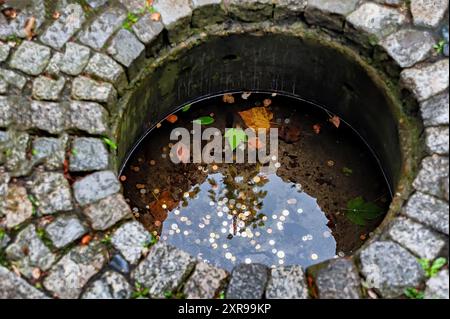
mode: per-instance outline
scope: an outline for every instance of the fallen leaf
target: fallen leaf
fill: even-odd
[[[348,219],[355,224],[361,226],[365,226],[369,220],[373,220],[377,218],[383,214],[383,210],[374,203],[370,202],[367,202],[360,196],[350,200],[347,204],[347,210],[345,214]]]
[[[11,8],[7,8],[1,11],[3,12],[3,13],[7,18],[14,19],[17,17],[17,11],[15,9]]]
[[[259,129],[265,129],[267,130],[271,128],[270,122],[273,118],[273,113],[265,107],[255,107],[249,110],[240,112],[239,113],[242,119],[248,127],[253,129],[256,131]]]
[[[231,150],[235,150],[241,143],[246,141],[247,137],[246,133],[242,129],[238,128],[231,128],[226,131],[225,136],[228,140]]]
[[[293,126],[282,126],[279,132],[279,136],[281,140],[285,141],[287,143],[294,143],[299,141],[301,137],[301,132],[299,127]]]
[[[270,106],[272,104],[272,100],[270,99],[266,99],[263,101],[263,105],[266,107]]]
[[[26,22],[24,29],[24,31],[26,35],[27,40],[31,40],[33,38],[34,34],[34,30],[36,22],[36,18],[32,16]]]
[[[153,13],[152,13],[150,17],[151,20],[154,21],[160,21],[161,19],[161,14],[157,12]]]
[[[170,115],[166,118],[168,122],[173,124],[177,122],[178,120],[178,116],[174,114],[173,114],[171,115]]]
[[[321,125],[320,124],[316,124],[314,125],[313,126],[313,130],[315,133],[316,134],[320,134],[321,129]]]
[[[82,237],[81,242],[82,245],[88,245],[92,239],[92,236],[90,235],[86,235]]]
[[[36,280],[38,280],[41,276],[41,270],[38,268],[34,268],[32,271],[32,278]]]
[[[334,116],[329,119],[329,121],[337,128],[339,128],[341,121],[339,117],[338,116]]]
[[[186,112],[189,111],[192,105],[193,104],[189,104],[185,105],[182,109],[182,112]]]
[[[252,150],[260,149],[264,147],[265,143],[261,141],[258,137],[253,137],[249,139],[247,144],[248,144],[249,149],[254,149]]]
[[[232,94],[224,94],[223,98],[223,102],[231,104],[235,103],[235,99]]]
[[[155,220],[164,221],[167,217],[168,213],[167,212],[172,210],[177,207],[177,203],[174,200],[170,192],[168,191],[163,191],[157,200],[153,201],[149,205],[150,214],[154,217]]]

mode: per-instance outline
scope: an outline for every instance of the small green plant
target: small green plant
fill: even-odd
[[[346,176],[351,176],[353,174],[353,170],[347,167],[345,167],[342,169],[342,173]]]
[[[225,299],[225,292],[223,291],[221,291],[218,296],[218,299]]]
[[[33,149],[31,153],[32,153],[33,156],[37,156],[39,152],[37,151],[39,150]]]
[[[447,263],[447,259],[442,257],[438,258],[432,262],[428,259],[419,259],[419,262],[421,266],[425,272],[425,275],[430,278],[436,276],[443,266],[444,267]]]
[[[76,149],[72,149],[71,151],[72,155],[76,156],[78,153]]]
[[[130,31],[132,30],[132,26],[139,20],[139,16],[131,12],[130,11],[127,15],[127,17],[122,26],[123,28],[128,30]]]
[[[5,230],[0,228],[0,241],[2,241],[6,236],[6,232]]]
[[[145,242],[144,241],[143,247],[145,248],[149,248],[157,243],[160,240],[157,237],[152,234],[151,233],[151,238]]]
[[[36,233],[37,235],[42,241],[46,246],[51,247],[53,246],[53,242],[51,240],[47,235],[45,231],[45,229],[41,228],[37,228]]]
[[[406,288],[404,292],[405,296],[410,299],[424,299],[424,292],[419,290],[415,288]]]
[[[149,288],[146,288],[142,286],[139,282],[136,282],[135,285],[135,290],[132,294],[132,298],[135,299],[145,298],[149,298]]]
[[[105,235],[101,240],[101,243],[108,246],[111,245],[112,239],[113,238],[109,235]]]
[[[355,198],[351,200],[347,203],[347,210],[345,214],[348,219],[356,225],[365,226],[369,220],[373,220],[379,217],[383,213],[382,209],[375,204],[371,202],[366,202],[361,196]]]
[[[444,50],[445,44],[446,44],[445,40],[440,40],[438,43],[433,46],[435,50],[438,54],[442,54]]]
[[[169,291],[165,291],[167,292],[164,292],[164,297],[167,299],[172,299],[173,297],[173,292]]]
[[[114,141],[107,137],[103,137],[103,142],[112,150],[117,150],[118,146],[117,145]]]

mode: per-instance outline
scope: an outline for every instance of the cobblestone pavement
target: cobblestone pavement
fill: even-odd
[[[223,291],[229,298],[400,298],[406,289],[416,287],[425,291],[425,298],[449,298],[449,276],[446,268],[430,279],[419,264],[419,257],[431,260],[448,255],[449,217],[449,107],[448,0],[378,0],[374,1],[302,0],[155,0],[151,9],[144,0],[113,0],[55,1],[31,0],[27,1],[0,1],[0,161],[0,298],[120,298],[143,297],[163,298],[169,292],[178,292],[189,298],[216,298]],[[267,21],[272,25],[282,25],[300,21],[333,32],[359,46],[383,52],[402,70],[398,82],[417,101],[424,126],[424,157],[419,171],[412,185],[414,190],[402,208],[381,234],[350,259],[343,258],[306,269],[294,266],[269,269],[261,265],[239,265],[231,274],[196,260],[180,250],[161,243],[148,247],[151,236],[132,216],[131,211],[121,193],[121,186],[114,169],[115,150],[104,144],[104,138],[114,136],[110,125],[118,102],[149,56],[158,52],[158,48],[172,46],[199,32],[208,32],[208,25],[220,26],[225,21],[225,26],[234,21],[243,25]],[[8,9],[8,3],[14,3],[15,13]]]

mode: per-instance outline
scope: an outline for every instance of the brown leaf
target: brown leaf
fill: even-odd
[[[156,22],[161,20],[161,14],[157,12],[153,13],[152,13],[150,17],[150,18],[152,21],[156,21]]]
[[[265,107],[255,107],[249,110],[240,112],[238,113],[247,126],[257,131],[259,129],[270,129],[270,122],[273,118],[273,113]]]
[[[3,13],[7,18],[14,19],[17,17],[17,11],[15,9],[11,8],[7,8],[1,11],[3,12]]]
[[[334,116],[329,119],[329,121],[337,128],[339,128],[341,121],[339,117],[338,116]]]
[[[177,203],[174,200],[170,192],[169,191],[166,191],[162,192],[158,199],[154,201],[149,204],[149,209],[151,214],[154,218],[155,220],[164,221],[167,217],[167,212],[172,210],[177,207]]]
[[[88,245],[92,239],[92,236],[90,235],[86,235],[82,237],[81,242],[82,245]]]
[[[34,30],[36,22],[36,18],[32,16],[26,22],[24,29],[26,36],[27,40],[31,40],[33,38],[34,34]]]
[[[235,99],[232,94],[224,94],[223,98],[223,102],[230,104],[231,104],[235,103]]]

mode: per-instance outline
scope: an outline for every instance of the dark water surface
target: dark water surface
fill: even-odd
[[[357,225],[348,218],[348,202],[359,197],[378,207],[384,214],[389,207],[390,193],[386,181],[376,159],[368,147],[352,129],[341,120],[338,128],[329,120],[333,115],[314,105],[301,100],[274,94],[253,93],[249,96],[234,94],[234,103],[225,103],[221,97],[206,99],[192,105],[177,113],[178,120],[174,123],[164,121],[150,132],[135,149],[122,172],[121,178],[124,182],[125,194],[133,209],[135,216],[164,241],[180,248],[205,261],[229,270],[239,263],[262,263],[269,266],[298,264],[305,267],[334,257],[352,254],[369,237],[370,233],[381,221],[384,215],[369,220],[363,225]],[[170,141],[170,133],[174,128],[184,127],[192,131],[192,121],[203,116],[209,116],[214,119],[214,123],[206,126],[219,128],[223,135],[228,127],[246,128],[246,124],[239,115],[241,111],[263,106],[263,100],[271,102],[267,109],[273,116],[270,126],[280,128],[279,157],[273,159],[279,168],[275,174],[262,174],[257,164],[174,164],[170,159],[170,148],[175,141]]]

